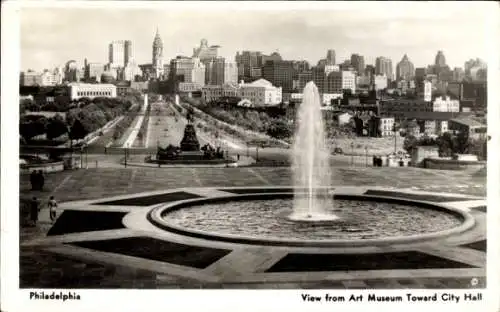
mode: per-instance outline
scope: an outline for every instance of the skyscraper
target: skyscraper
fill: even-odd
[[[363,56],[356,54],[352,54],[351,57],[351,62],[350,60],[351,66],[355,67],[354,68],[356,72],[357,70],[358,75],[363,75],[365,67],[365,65],[364,56]]]
[[[262,60],[262,53],[259,51],[242,51],[242,53],[237,52],[235,60],[242,73],[241,78],[243,79],[254,78],[254,73],[257,72],[256,69],[261,69],[262,65],[263,67]]]
[[[443,51],[439,50],[435,58],[435,66],[438,67],[445,67],[446,65],[446,61],[445,57],[443,53]]]
[[[213,59],[218,57],[218,51],[220,47],[220,46],[216,45],[208,46],[208,41],[205,39],[201,39],[199,48],[193,48],[193,58],[199,58],[201,62],[205,63],[205,64]]]
[[[153,77],[158,78],[160,78],[163,74],[164,67],[163,62],[163,43],[161,38],[160,37],[158,29],[157,28],[152,48],[152,59]]]
[[[327,51],[326,64],[327,65],[335,65],[336,59],[336,55],[335,50],[331,49]]]
[[[112,41],[109,45],[109,63],[111,68],[122,68],[126,66],[132,57],[132,42],[129,40],[120,40],[116,41]]]
[[[415,76],[415,71],[413,63],[409,61],[409,60],[406,54],[405,54],[402,59],[397,65],[396,70],[396,78],[399,82],[399,80],[404,80],[408,81],[413,79]]]
[[[384,75],[391,81],[395,80],[394,79],[392,64],[392,60],[388,58],[382,56],[376,58],[376,62],[375,69],[377,75]]]
[[[293,80],[295,71],[293,61],[267,61],[262,70],[263,78],[267,80],[277,87],[282,87],[283,92],[291,92],[293,89]]]

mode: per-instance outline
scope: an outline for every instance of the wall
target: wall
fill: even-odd
[[[411,161],[414,166],[419,166],[424,165],[424,159],[429,158],[438,158],[439,156],[438,147],[430,146],[418,146],[417,148],[413,150],[411,157]]]
[[[432,169],[447,170],[478,170],[486,167],[486,161],[461,161],[457,160],[439,159],[424,159],[424,168]]]
[[[29,174],[34,170],[39,171],[37,170],[41,170],[45,173],[57,172],[65,170],[64,169],[64,162],[62,161],[57,161],[59,162],[55,162],[40,164],[36,164],[20,165],[20,173],[23,174]]]

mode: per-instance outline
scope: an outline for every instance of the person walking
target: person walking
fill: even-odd
[[[31,219],[33,226],[36,226],[38,220],[38,216],[40,209],[39,202],[37,198],[35,197],[33,197],[30,204],[30,213]]]
[[[48,203],[50,218],[53,223],[56,218],[56,211],[58,204],[57,206],[57,202],[54,197],[55,196],[50,196]]]

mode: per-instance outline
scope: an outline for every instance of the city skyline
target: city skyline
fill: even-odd
[[[424,67],[433,63],[438,50],[442,50],[450,67],[463,67],[467,60],[478,57],[487,60],[487,20],[483,6],[477,6],[424,4],[416,6],[411,15],[397,10],[367,15],[369,8],[361,10],[340,10],[326,14],[322,11],[232,11],[228,14],[229,9],[201,11],[197,10],[136,9],[132,10],[100,8],[94,9],[70,8],[24,8],[21,13],[21,70],[41,70],[63,65],[69,60],[76,60],[81,66],[85,57],[90,62],[107,63],[107,48],[110,42],[117,40],[131,40],[137,64],[151,63],[152,42],[157,28],[164,43],[164,63],[178,55],[191,56],[194,47],[198,47],[202,38],[208,39],[208,45],[221,45],[220,55],[234,61],[236,52],[245,50],[258,51],[268,54],[277,51],[287,60],[306,60],[313,66],[326,55],[328,49],[335,49],[337,64],[350,58],[351,54],[359,54],[365,57],[365,64],[374,64],[377,56],[389,57],[395,65],[406,53],[415,67]],[[419,18],[418,9],[427,13]],[[433,8],[446,8],[440,12],[434,12]],[[416,37],[416,28],[422,35]],[[377,8],[384,8],[382,4],[377,4]],[[139,21],[132,24],[131,20]]]

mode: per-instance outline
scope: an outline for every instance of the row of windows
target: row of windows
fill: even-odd
[[[78,91],[77,94],[77,96],[112,96],[112,92],[110,91]]]

